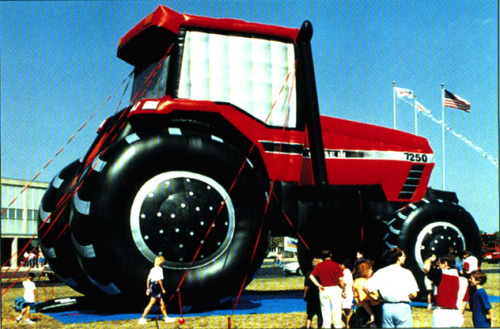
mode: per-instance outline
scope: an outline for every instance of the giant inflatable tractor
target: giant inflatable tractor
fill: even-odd
[[[143,304],[145,280],[156,256],[162,254],[166,259],[164,266],[166,289],[187,305],[210,303],[236,296],[250,281],[263,262],[270,235],[299,237],[298,258],[304,273],[309,269],[310,260],[324,248],[331,248],[337,260],[353,256],[357,250],[364,250],[368,257],[378,259],[385,249],[398,246],[407,252],[407,263],[423,287],[423,259],[430,254],[444,254],[451,246],[456,250],[468,249],[479,256],[481,244],[477,226],[470,214],[459,205],[455,193],[433,190],[427,186],[434,166],[434,154],[426,138],[387,128],[323,116],[319,112],[311,47],[312,25],[306,20],[300,29],[279,27],[230,19],[217,19],[181,14],[161,5],[122,37],[118,46],[118,57],[135,67],[131,105],[107,119],[99,128],[96,140],[81,159],[70,164],[54,178],[42,201],[39,221],[41,246],[53,270],[67,284],[79,292],[104,303],[108,299]]]

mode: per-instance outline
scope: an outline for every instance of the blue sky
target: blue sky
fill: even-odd
[[[494,159],[498,159],[498,92],[498,2],[494,0],[468,0],[451,2],[443,0],[407,0],[261,1],[212,0],[166,1],[0,1],[1,52],[1,177],[31,180],[54,156],[60,148],[65,148],[42,173],[36,181],[48,182],[65,166],[85,153],[93,140],[99,124],[118,109],[128,105],[128,93],[120,105],[124,88],[122,83],[133,67],[115,57],[119,38],[162,3],[179,12],[214,17],[227,17],[298,28],[306,18],[313,23],[314,33],[312,43],[321,114],[384,126],[392,127],[392,82],[396,81],[397,86],[411,89],[418,95],[418,99],[437,119],[441,119],[441,82],[449,90],[471,102],[473,111],[469,113],[449,108],[445,109],[446,125],[471,142],[472,146],[446,131],[446,189],[457,192],[461,204],[474,216],[482,231],[493,232],[499,230],[499,168],[475,149],[479,148]],[[436,188],[442,188],[442,165],[441,126],[430,119],[419,115],[418,124],[419,134],[429,139],[436,155],[436,165],[430,185]],[[413,109],[400,101],[397,107],[397,129],[413,132]],[[66,142],[88,121],[86,125],[71,143]],[[110,94],[112,99],[99,108]]]

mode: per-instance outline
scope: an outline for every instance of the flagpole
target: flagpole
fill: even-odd
[[[396,129],[396,95],[395,88],[396,82],[394,81],[392,82],[393,86],[393,128]]]
[[[417,94],[414,94],[414,127],[415,135],[418,135],[418,126],[417,117],[418,113],[417,104]]]
[[[444,105],[444,85],[442,82],[441,86],[442,90],[442,138],[442,188],[444,191],[446,187],[445,182],[445,126]]]

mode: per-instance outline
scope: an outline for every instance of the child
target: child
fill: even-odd
[[[27,276],[27,279],[23,282],[25,306],[22,310],[20,314],[16,319],[17,322],[20,322],[25,315],[26,320],[25,322],[29,324],[35,324],[30,318],[30,310],[31,306],[35,303],[37,293],[35,283],[32,281],[35,277],[34,273],[30,272]]]
[[[166,292],[163,286],[162,280],[164,279],[162,265],[164,261],[164,256],[160,256],[155,259],[154,266],[150,271],[147,280],[147,289],[146,294],[151,297],[149,304],[147,305],[141,318],[138,323],[141,324],[145,324],[147,323],[145,318],[151,309],[154,304],[158,301],[160,302],[160,309],[164,317],[164,321],[168,323],[176,321],[175,319],[168,317],[166,311],[166,306],[163,299],[163,296]]]
[[[369,278],[373,276],[373,266],[371,260],[366,260],[357,263],[354,276],[356,277],[353,283],[353,295],[357,306],[355,312],[351,317],[349,323],[349,328],[370,328],[374,326],[375,320],[375,313],[373,308],[377,305],[377,302],[371,300],[369,295],[365,291],[364,287]]]
[[[345,328],[349,328],[349,322],[351,315],[351,311],[353,307],[353,275],[350,269],[350,261],[347,259],[340,264],[343,271],[344,276],[345,290],[345,295],[342,296],[342,321],[344,322]]]
[[[479,328],[486,328],[493,327],[492,308],[487,294],[485,290],[482,286],[487,280],[486,274],[480,270],[476,270],[470,273],[469,281],[471,286],[476,287],[475,292],[471,299],[471,304],[472,316],[474,327]]]

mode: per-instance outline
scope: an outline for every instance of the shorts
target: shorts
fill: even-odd
[[[156,281],[152,281],[150,284],[151,297],[154,298],[159,299],[157,298],[162,298],[162,292],[160,284]]]

